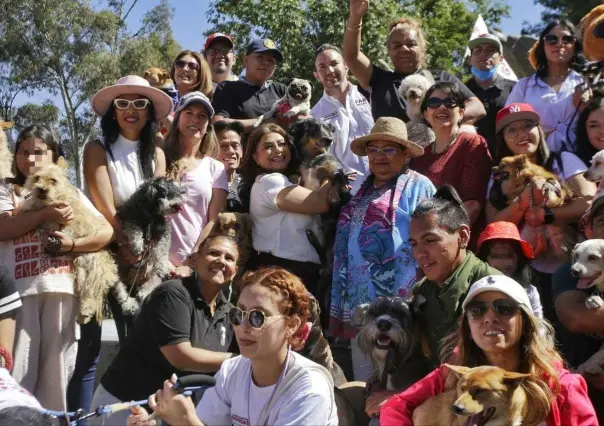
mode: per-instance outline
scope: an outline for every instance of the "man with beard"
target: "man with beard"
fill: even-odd
[[[218,84],[224,81],[233,81],[238,80],[236,76],[232,74],[232,69],[235,62],[234,45],[232,39],[229,35],[222,33],[213,33],[206,40],[203,54],[209,65],[211,70],[212,82],[215,89]]]
[[[363,94],[359,92],[358,87],[348,82],[348,68],[345,63],[339,48],[331,45],[323,45],[317,51],[313,75],[324,86],[324,94],[311,110],[311,115],[315,118],[331,123],[334,128],[333,141],[329,150],[341,163],[346,172],[356,172],[356,178],[352,185],[352,194],[356,193],[369,173],[366,157],[359,157],[350,150],[350,143],[355,139],[367,135],[371,130],[374,124],[370,104]]]
[[[213,106],[216,112],[213,118],[214,123],[222,120],[231,121],[238,121],[244,126],[246,133],[252,130],[257,118],[268,112],[274,103],[286,95],[287,85],[271,81],[278,64],[284,58],[271,39],[256,39],[251,42],[246,51],[246,55],[243,60],[246,71],[245,76],[236,81],[224,81],[216,86],[213,98]]]
[[[501,42],[494,34],[483,34],[468,43],[471,50],[471,69],[472,77],[464,84],[482,101],[487,115],[476,123],[477,132],[486,139],[491,155],[495,157],[495,121],[497,112],[505,106],[508,97],[517,82],[507,79],[498,74],[497,70],[503,58],[503,51]]]

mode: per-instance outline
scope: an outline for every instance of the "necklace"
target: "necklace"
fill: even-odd
[[[269,399],[265,404],[260,412],[260,417],[266,408],[271,406],[272,401],[279,386],[286,374],[288,368],[288,364],[290,356],[291,346],[289,346],[288,349],[285,362],[282,370]],[[251,384],[253,380],[252,373],[252,369],[250,364],[250,372],[247,389],[247,414],[248,424],[251,426],[250,404],[251,390]],[[264,426],[263,424],[258,426]]]
[[[459,134],[459,127],[455,132],[452,137],[442,151],[438,152],[436,150],[436,141],[432,142],[433,146],[433,152],[438,155],[439,155],[445,152],[456,140]]]

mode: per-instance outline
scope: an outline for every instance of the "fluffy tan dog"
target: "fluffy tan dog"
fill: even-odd
[[[505,371],[495,366],[484,366],[472,368],[444,364],[458,377],[456,388],[446,391],[427,400],[414,411],[412,416],[414,425],[429,426],[440,426],[444,425],[457,426],[470,425],[493,426],[510,426],[514,425],[533,426],[542,424],[548,413],[550,407],[542,407],[537,404],[530,404],[529,392],[522,382],[531,375]]]
[[[210,235],[227,235],[236,239],[238,245],[239,255],[237,264],[239,271],[239,275],[243,274],[246,265],[250,255],[252,246],[251,232],[252,228],[252,221],[248,214],[242,213],[235,213],[226,212],[218,214]]]
[[[160,89],[164,89],[169,88],[173,85],[173,81],[171,80],[169,72],[167,70],[155,67],[151,67],[144,72],[143,76],[149,83],[153,87]]]
[[[13,176],[12,169],[13,155],[8,146],[8,141],[6,135],[4,131],[4,127],[2,123],[0,123],[0,180],[8,178]]]
[[[39,228],[48,232],[60,231],[74,239],[94,235],[101,228],[101,222],[82,204],[78,191],[69,183],[66,172],[67,164],[61,156],[56,164],[48,165],[27,178],[26,187],[31,194],[24,204],[22,210],[37,210],[58,201],[63,201],[69,203],[73,210],[73,219],[66,225],[61,225],[55,222],[46,222]],[[74,260],[74,283],[75,291],[79,301],[78,321],[82,324],[88,323],[95,313],[97,321],[102,322],[102,305],[105,296],[111,289],[122,306],[127,306],[130,302],[134,311],[138,308],[135,300],[129,297],[125,287],[119,280],[115,261],[109,252],[105,250],[92,253],[78,253]],[[51,255],[59,255],[58,252]]]

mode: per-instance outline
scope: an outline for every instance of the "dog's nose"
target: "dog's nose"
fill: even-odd
[[[577,269],[573,267],[571,269],[571,273],[573,277],[580,277],[580,271]]]
[[[377,321],[377,326],[380,331],[385,332],[389,331],[391,328],[391,322],[385,319],[381,319]]]
[[[452,407],[452,411],[457,415],[462,415],[465,413],[465,409],[462,405],[456,404],[455,403]]]

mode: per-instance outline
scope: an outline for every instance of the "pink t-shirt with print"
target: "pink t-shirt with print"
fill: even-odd
[[[171,217],[170,223],[171,227],[171,245],[169,255],[170,262],[176,266],[181,265],[191,253],[203,229],[208,222],[208,212],[213,189],[220,189],[228,193],[228,180],[224,164],[206,155],[194,169],[187,172],[181,177],[181,182],[186,190],[186,202],[181,211],[177,214]]]

